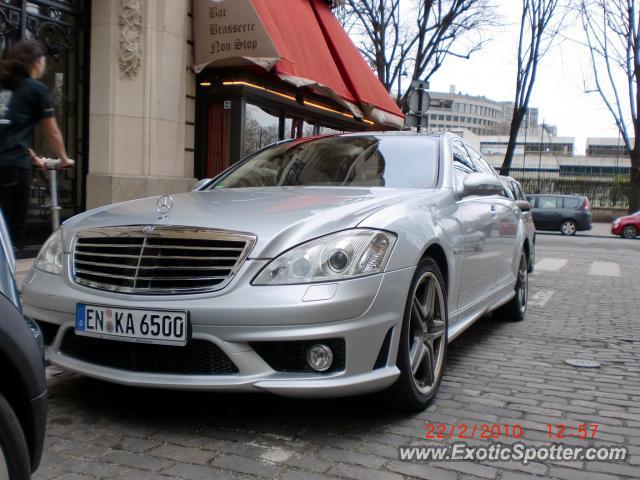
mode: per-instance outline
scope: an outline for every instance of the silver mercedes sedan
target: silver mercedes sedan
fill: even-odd
[[[291,140],[269,146],[200,185],[191,193],[141,199],[99,208],[71,218],[46,242],[23,285],[25,312],[40,323],[49,342],[48,359],[61,368],[99,379],[137,386],[228,391],[264,391],[299,397],[343,396],[388,389],[389,396],[403,408],[423,409],[435,395],[442,379],[448,344],[485,313],[496,310],[507,320],[523,320],[527,309],[528,269],[531,246],[524,232],[522,213],[490,166],[480,154],[452,134],[395,133],[348,134]]]

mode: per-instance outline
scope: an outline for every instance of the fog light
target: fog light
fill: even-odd
[[[322,372],[327,370],[331,367],[333,360],[333,354],[331,350],[328,346],[321,344],[314,344],[306,349],[306,358],[307,362],[312,369]]]

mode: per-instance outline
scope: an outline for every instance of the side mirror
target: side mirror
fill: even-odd
[[[528,201],[524,200],[516,200],[516,202],[515,202],[518,207],[522,212],[526,212],[531,210],[531,205]]]
[[[470,173],[464,178],[463,185],[463,196],[479,195],[480,196],[488,196],[500,194],[503,191],[504,187],[499,178],[486,173]]]
[[[210,178],[205,178],[196,182],[192,187],[191,191],[197,191],[211,180]]]

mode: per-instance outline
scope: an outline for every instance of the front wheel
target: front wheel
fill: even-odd
[[[6,399],[0,393],[0,479],[19,480],[26,480],[30,478],[30,460],[27,445],[18,419]]]
[[[633,239],[637,236],[638,232],[638,228],[633,225],[626,225],[623,229],[622,233],[622,237],[628,239]]]
[[[448,314],[446,300],[446,286],[437,263],[432,258],[426,258],[419,263],[416,269],[407,300],[404,313],[397,362],[401,375],[390,390],[394,403],[404,410],[418,411],[423,410],[435,396],[439,388],[442,378],[447,346]]]
[[[560,230],[563,235],[574,235],[577,231],[578,227],[575,221],[568,219],[567,219],[562,222],[560,226]]]
[[[499,308],[498,313],[499,316],[507,320],[516,321],[523,321],[526,315],[528,299],[528,264],[525,252],[522,252],[520,256],[516,281],[514,297],[506,304]]]

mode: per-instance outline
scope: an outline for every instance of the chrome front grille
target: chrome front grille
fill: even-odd
[[[81,231],[74,238],[72,249],[72,276],[76,283],[97,289],[138,294],[164,294],[205,292],[221,289],[228,283],[243,263],[255,242],[255,236],[249,234],[191,227],[157,226],[131,226],[100,228]]]

